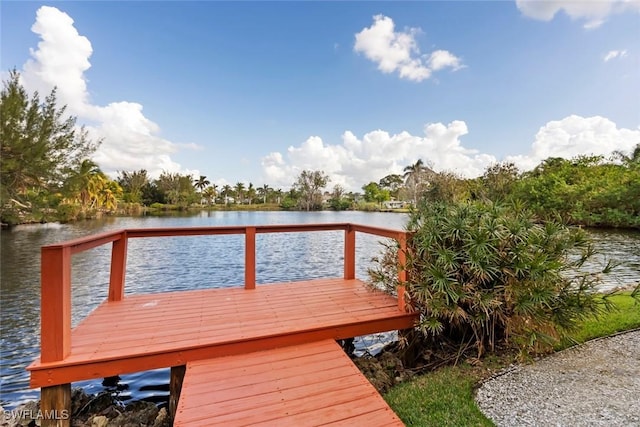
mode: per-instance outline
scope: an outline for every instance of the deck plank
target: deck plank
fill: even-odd
[[[335,339],[410,327],[415,320],[415,316],[398,310],[395,298],[380,292],[373,292],[358,280],[340,279],[315,280],[278,284],[259,285],[253,290],[238,288],[224,288],[126,296],[121,302],[104,302],[72,331],[71,352],[63,361],[42,364],[38,359],[28,368],[31,372],[31,387],[38,387],[183,364],[194,360],[225,356],[330,338]]]
[[[295,426],[332,425],[402,426],[402,423],[334,340],[325,340],[306,344],[188,363],[174,426],[200,426],[211,425],[244,426],[252,425]]]

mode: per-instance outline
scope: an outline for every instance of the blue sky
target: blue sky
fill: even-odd
[[[287,188],[302,169],[323,169],[332,181],[354,191],[421,158],[438,170],[449,170],[465,176],[477,176],[493,162],[508,160],[527,170],[548,156],[571,157],[580,154],[606,154],[616,149],[627,151],[640,141],[640,2],[601,1],[389,2],[30,2],[4,1],[1,6],[1,61],[3,73],[14,67],[22,72],[26,88],[46,93],[56,84],[60,98],[96,138],[104,140],[94,158],[107,173],[144,168],[156,175],[162,170],[201,174],[218,184],[241,182]]]

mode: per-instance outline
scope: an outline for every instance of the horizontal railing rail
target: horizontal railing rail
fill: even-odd
[[[244,283],[245,289],[254,289],[256,285],[256,234],[325,231],[344,231],[344,279],[355,279],[356,232],[394,239],[399,243],[398,261],[400,266],[399,272],[398,305],[400,309],[405,310],[404,288],[403,284],[406,280],[406,273],[403,267],[406,261],[406,247],[407,233],[403,231],[349,223],[329,223],[323,224],[254,225],[211,227],[179,227],[126,229],[116,230],[41,247],[41,363],[61,361],[70,354],[71,344],[71,259],[72,255],[110,243],[112,244],[109,284],[108,301],[118,301],[123,300],[126,271],[127,248],[128,238],[170,237],[245,234],[245,272]]]

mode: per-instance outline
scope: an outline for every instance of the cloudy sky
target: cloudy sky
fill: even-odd
[[[14,67],[21,72],[25,87],[47,93],[57,85],[60,102],[103,143],[94,158],[107,173],[145,168],[155,176],[164,171],[203,174],[218,185],[240,182],[288,188],[302,169],[324,169],[332,181],[354,191],[421,158],[439,171],[447,170],[472,178],[493,162],[510,160],[527,170],[549,156],[573,157],[579,154],[607,154],[616,149],[627,151],[640,142],[640,1],[514,1],[482,2],[182,2],[2,2],[0,60],[3,74]]]

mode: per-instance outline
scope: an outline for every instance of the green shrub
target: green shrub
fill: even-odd
[[[297,200],[287,197],[285,197],[282,201],[280,205],[280,208],[284,210],[291,210],[296,208],[297,204]]]
[[[361,211],[370,212],[375,212],[380,210],[380,206],[378,203],[374,202],[367,202],[363,200],[362,200],[357,203],[357,209]]]
[[[408,228],[412,233],[407,246],[407,296],[412,307],[421,314],[418,326],[424,347],[442,348],[443,343],[453,344],[458,353],[472,347],[480,357],[488,349],[515,347],[524,355],[548,351],[583,319],[597,314],[607,306],[608,300],[595,297],[598,276],[590,273],[577,274],[575,270],[593,255],[593,250],[583,231],[553,221],[537,224],[533,215],[522,209],[476,203],[457,204],[424,204],[411,213]],[[396,248],[389,247],[370,274],[373,284],[392,293],[397,283]]]
[[[57,212],[58,220],[63,223],[76,220],[78,219],[81,213],[81,209],[80,205],[76,204],[63,203],[57,206]]]
[[[346,199],[335,199],[335,198],[330,200],[329,204],[332,210],[341,211],[351,208],[352,203],[350,200]]]

